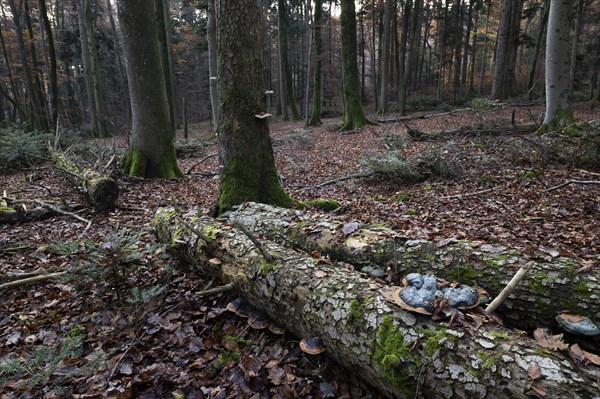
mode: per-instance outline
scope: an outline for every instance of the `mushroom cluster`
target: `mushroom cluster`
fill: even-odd
[[[285,329],[279,324],[269,319],[265,313],[255,308],[249,304],[242,298],[240,297],[229,303],[225,308],[243,318],[246,318],[250,328],[257,329],[263,329],[267,328],[274,334],[281,335],[285,333]]]
[[[440,284],[435,276],[416,273],[410,273],[403,278],[402,283],[403,287],[395,287],[386,298],[407,310],[428,315],[432,314],[437,303],[443,300],[445,305],[458,309],[468,309],[473,308],[479,305],[481,298],[481,292],[474,287],[444,284]]]

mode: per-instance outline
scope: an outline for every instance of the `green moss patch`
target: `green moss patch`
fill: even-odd
[[[339,201],[331,199],[325,199],[319,198],[308,203],[309,205],[326,212],[329,212],[334,210],[342,206],[342,205]]]

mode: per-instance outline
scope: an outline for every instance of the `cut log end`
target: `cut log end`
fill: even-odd
[[[116,199],[118,198],[119,190],[118,184],[114,179],[107,177],[102,177],[89,180],[87,183],[87,191],[93,202],[96,209],[101,211],[109,209],[115,206]]]

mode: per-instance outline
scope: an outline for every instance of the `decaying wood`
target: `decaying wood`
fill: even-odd
[[[494,128],[481,128],[463,127],[456,129],[447,131],[435,132],[423,132],[415,129],[402,122],[407,130],[407,134],[415,140],[422,141],[445,139],[445,138],[457,136],[495,136],[515,134],[521,134],[532,133],[539,127],[535,124],[516,125]]]
[[[571,184],[590,185],[600,185],[600,181],[591,181],[571,180],[567,180],[567,181],[563,183],[553,187],[546,189],[548,192],[557,190],[561,188]]]
[[[61,203],[52,204],[44,202],[47,206],[41,205],[39,200],[19,200],[3,198],[5,205],[0,207],[0,224],[10,224],[24,222],[28,222],[50,218],[60,213],[67,213],[73,215],[73,212],[85,208],[80,204],[59,204]]]
[[[330,185],[339,183],[345,181],[355,179],[365,178],[373,176],[375,174],[372,172],[361,172],[336,178],[317,184],[303,187],[304,190],[323,187]]]
[[[158,210],[154,225],[160,242],[184,242],[171,248],[185,257],[193,257],[204,264],[225,283],[233,284],[251,304],[262,309],[272,318],[298,337],[320,336],[327,348],[326,354],[351,373],[388,397],[401,398],[524,398],[531,389],[546,391],[546,398],[595,398],[599,392],[596,386],[597,369],[575,366],[566,355],[542,349],[534,340],[499,326],[484,323],[478,328],[471,327],[451,328],[443,322],[435,322],[429,317],[411,313],[385,301],[382,296],[386,287],[339,263],[323,264],[312,258],[269,241],[262,244],[277,261],[268,264],[258,249],[241,231],[207,218],[188,221],[210,238],[208,243],[177,223],[172,210]],[[534,381],[528,374],[528,369],[539,366],[542,376]],[[217,257],[221,262],[207,262]]]
[[[86,230],[90,227],[92,223],[91,221],[80,216],[72,212],[66,211],[58,207],[40,200],[33,200],[34,203],[52,211],[56,213],[66,215],[76,219],[85,223],[86,223]]]
[[[88,195],[97,210],[105,210],[113,208],[118,197],[119,189],[117,182],[113,179],[100,173],[100,172],[90,169],[81,168],[73,162],[67,159],[63,153],[49,149],[50,154],[56,167],[65,175],[70,182],[79,188]]]
[[[367,267],[391,268],[401,276],[411,272],[430,274],[467,284],[476,284],[484,288],[493,298],[508,284],[515,272],[530,261],[516,251],[502,246],[464,240],[448,239],[438,241],[416,240],[405,237],[385,227],[356,224],[355,228],[347,234],[343,233],[344,223],[326,216],[252,203],[247,203],[224,215],[228,223],[240,222],[249,228],[253,233],[292,248],[301,248],[308,252],[318,251],[334,259],[352,263],[358,270]],[[555,316],[562,310],[568,309],[575,313],[588,316],[596,322],[600,321],[600,270],[595,269],[588,273],[577,273],[581,266],[574,259],[558,256],[552,257],[545,252],[533,254],[536,265],[527,277],[498,310],[506,322],[523,329],[532,329],[542,326],[556,327]]]

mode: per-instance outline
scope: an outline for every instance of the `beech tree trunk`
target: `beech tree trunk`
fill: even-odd
[[[291,200],[281,185],[276,169],[267,119],[260,116],[266,112],[264,97],[262,43],[260,24],[260,13],[258,1],[228,0],[216,0],[217,26],[217,42],[220,110],[218,128],[220,166],[218,212],[224,212],[233,206],[249,200],[285,206],[291,206]],[[244,26],[244,32],[240,31],[240,26]]]
[[[382,114],[386,114],[388,111],[390,76],[391,54],[392,15],[395,7],[394,8],[393,0],[386,0],[384,5],[383,36],[381,63],[381,78],[380,82],[381,86],[380,93],[380,97],[378,113]]]
[[[343,223],[326,217],[258,204],[248,203],[224,215],[229,223],[239,222],[248,227],[253,233],[292,248],[299,248],[309,252],[318,251],[329,256],[333,259],[350,263],[360,270],[366,267],[382,269],[389,267],[400,276],[413,272],[430,274],[467,284],[476,284],[486,289],[492,298],[503,289],[519,267],[527,262],[518,252],[501,246],[453,240],[432,241],[407,239],[386,228],[373,228],[363,224],[353,233],[346,236],[342,233]],[[555,317],[561,310],[569,309],[573,312],[588,316],[600,322],[600,305],[599,301],[600,283],[597,273],[576,273],[581,266],[572,259],[557,257],[553,259],[544,259],[541,251],[535,266],[521,285],[499,310],[506,322],[524,329],[531,329],[541,326],[556,326]]]
[[[326,354],[356,377],[366,382],[387,397],[400,398],[493,398],[524,397],[532,389],[546,392],[545,398],[590,398],[598,395],[596,384],[597,370],[577,367],[563,353],[546,351],[528,337],[496,325],[485,324],[476,329],[470,326],[455,329],[442,322],[435,322],[429,317],[408,312],[386,301],[383,296],[388,288],[339,264],[327,264],[271,242],[262,242],[262,248],[276,260],[268,263],[257,247],[242,232],[209,219],[187,220],[194,230],[203,232],[205,241],[171,218],[175,212],[171,209],[157,211],[155,230],[161,242],[175,244],[174,250],[203,264],[214,265],[209,259],[218,258],[221,265],[204,269],[227,283],[232,283],[251,304],[261,309],[297,337],[320,337],[327,347]],[[527,372],[538,367],[542,377],[533,381]]]
[[[313,28],[313,38],[312,36],[314,50],[313,65],[313,85],[312,98],[310,110],[310,116],[307,122],[307,126],[318,126],[322,124],[321,117],[322,101],[321,97],[322,93],[322,59],[323,55],[322,34],[322,16],[323,8],[322,0],[315,0]]]
[[[119,9],[120,22],[123,34],[125,61],[131,100],[132,120],[132,134],[129,150],[123,162],[124,171],[131,176],[172,178],[184,176],[178,165],[175,153],[175,135],[171,124],[170,111],[164,73],[161,60],[157,34],[155,4],[144,0],[122,0]]]
[[[546,111],[543,125],[540,130],[555,130],[573,123],[574,119],[572,110],[569,102],[570,74],[569,55],[570,41],[570,32],[569,9],[572,1],[566,0],[552,0],[550,4],[546,48]]]
[[[217,94],[217,37],[215,9],[215,0],[208,0],[207,21],[207,37],[208,47],[209,69],[209,86],[211,107],[213,128],[216,133],[218,120],[219,108]]]

